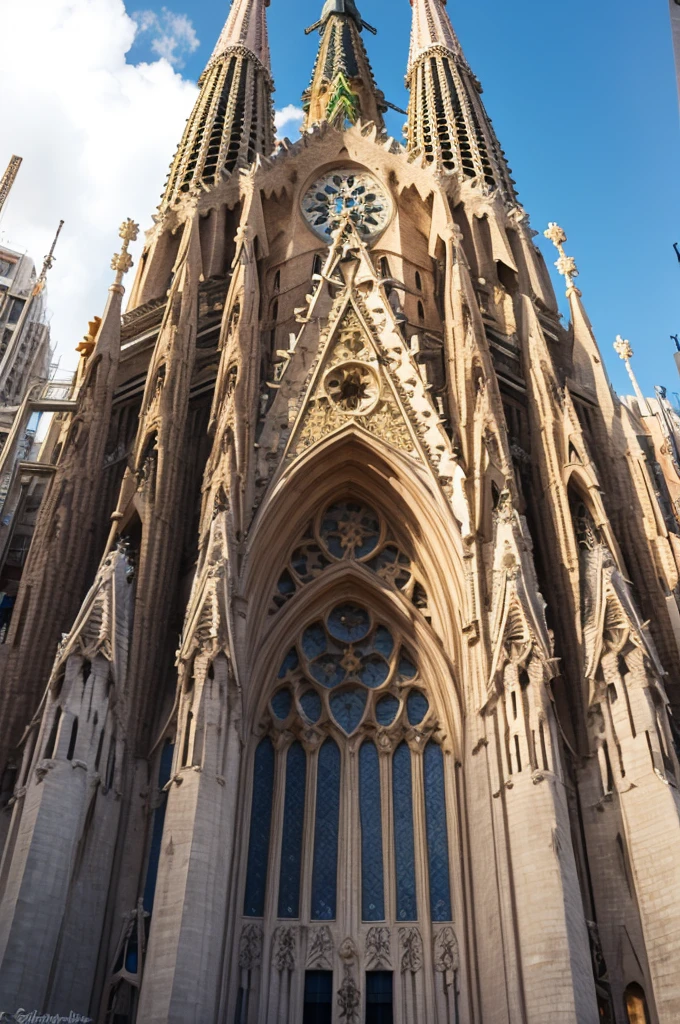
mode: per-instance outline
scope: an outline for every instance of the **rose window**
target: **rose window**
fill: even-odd
[[[366,364],[360,363],[346,363],[334,367],[327,373],[324,384],[326,393],[331,401],[340,407],[345,412],[357,414],[366,414],[375,406],[380,396],[380,385],[378,377],[374,370]]]
[[[385,188],[369,173],[350,170],[336,170],[322,177],[312,184],[302,199],[302,211],[308,225],[317,236],[328,242],[341,223],[347,212],[363,238],[368,240],[380,233],[388,224],[392,211],[392,202]]]

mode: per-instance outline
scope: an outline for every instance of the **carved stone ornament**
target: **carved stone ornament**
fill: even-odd
[[[248,924],[244,926],[241,936],[239,950],[239,967],[243,970],[252,970],[261,966],[262,960],[262,955],[263,933],[261,926],[256,924]]]
[[[274,936],[272,960],[273,965],[277,971],[294,971],[296,962],[296,955],[297,945],[295,928],[280,926],[275,931]]]
[[[446,974],[451,974],[458,971],[460,964],[458,944],[453,928],[448,925],[435,936],[433,945],[434,963],[435,972]]]
[[[390,929],[386,927],[374,927],[369,930],[366,938],[365,955],[366,969],[391,969],[391,952]]]
[[[415,974],[422,968],[423,960],[423,954],[422,939],[418,928],[414,927],[405,927],[399,929],[399,935],[401,954],[401,972],[404,973],[408,971]]]
[[[330,930],[326,925],[317,929],[311,933],[311,939],[307,959],[307,968],[321,970],[319,969],[332,970],[332,962],[334,947]]]
[[[361,1002],[361,996],[354,978],[351,962],[346,961],[344,965],[344,971],[342,983],[338,993],[339,1018],[347,1022],[347,1024],[358,1024],[359,1020],[359,1013]]]

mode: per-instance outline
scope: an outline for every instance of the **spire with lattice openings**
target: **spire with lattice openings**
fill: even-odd
[[[317,29],[320,31],[321,41],[310,87],[302,98],[306,115],[303,127],[308,128],[317,123],[326,121],[340,128],[359,120],[376,123],[380,129],[384,129],[383,115],[387,108],[383,94],[377,87],[362,39],[364,28],[375,34],[375,30],[363,20],[353,0],[326,0],[319,22],[306,30],[308,34]]]
[[[508,197],[515,197],[513,182],[502,150],[480,97],[482,89],[467,63],[445,8],[447,0],[410,0],[413,10],[413,20],[409,61],[406,81],[410,92],[407,132],[408,148],[425,156],[426,160],[468,179],[475,179],[487,190],[499,189]]]
[[[209,63],[199,81],[200,93],[172,165],[162,205],[168,205],[196,186],[215,184],[224,175],[253,162],[258,154],[269,155],[274,148],[273,94],[266,15],[270,0],[233,0],[229,17]]]

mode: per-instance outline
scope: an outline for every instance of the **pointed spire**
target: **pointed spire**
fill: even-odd
[[[273,92],[266,15],[270,0],[233,0],[227,22],[209,62],[199,81],[200,92],[172,165],[161,208],[171,205],[183,194],[203,185],[210,186],[219,182],[221,177],[253,162],[258,154],[269,155],[274,149]]]
[[[508,199],[515,199],[514,185],[502,150],[480,97],[482,89],[467,63],[445,8],[447,0],[410,0],[413,10],[413,18],[409,61],[406,81],[411,94],[409,106],[407,129],[408,148],[448,171],[456,173],[463,179],[475,180],[486,191],[500,190]]]
[[[268,71],[270,68],[270,58],[266,14],[266,10],[270,5],[270,0],[255,3],[251,0],[234,0],[227,21],[213,53],[211,62],[221,57],[231,48],[240,47],[247,49]]]
[[[383,114],[387,108],[383,93],[377,88],[361,35],[364,28],[375,34],[376,30],[363,21],[354,0],[327,0],[317,23],[306,30],[308,34],[318,29],[322,37],[310,87],[302,98],[306,116],[303,129],[325,120],[341,129],[348,123],[355,123],[359,120],[376,123],[379,129],[384,129]]]

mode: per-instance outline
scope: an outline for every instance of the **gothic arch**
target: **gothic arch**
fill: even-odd
[[[329,505],[341,495],[365,502],[389,521],[398,522],[401,533],[409,538],[415,557],[427,582],[433,627],[441,637],[448,656],[457,664],[463,664],[463,625],[468,620],[461,532],[450,503],[428,466],[422,462],[399,453],[379,439],[350,425],[305,453],[280,476],[257,513],[250,536],[249,548],[240,590],[249,600],[249,645],[257,641],[257,636],[266,631],[268,604],[291,545],[325,501]]]
[[[244,692],[244,729],[246,736],[255,728],[269,700],[270,681],[276,680],[281,663],[295,636],[308,625],[328,614],[335,606],[348,602],[366,606],[381,624],[399,631],[406,647],[417,654],[420,665],[420,675],[425,678],[434,703],[438,719],[458,757],[462,748],[462,696],[454,667],[443,653],[432,630],[401,594],[385,584],[372,580],[366,570],[350,562],[331,567],[324,575],[310,584],[285,607],[263,633],[249,644],[250,649],[259,651],[249,674],[251,692]]]

